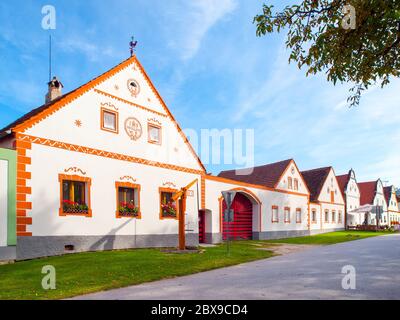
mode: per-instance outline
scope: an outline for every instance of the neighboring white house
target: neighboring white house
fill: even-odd
[[[325,167],[301,172],[301,173],[305,180],[310,191],[310,207],[311,229],[318,230],[343,230],[345,227],[345,202],[338,182],[336,176],[332,167]]]
[[[393,222],[400,222],[400,217],[399,206],[396,194],[396,188],[393,186],[387,186],[389,187],[384,187],[384,193],[386,201],[388,206],[388,210],[389,224]]]
[[[378,179],[379,180],[359,183],[358,184],[361,196],[360,199],[360,206],[366,206],[368,205],[373,206],[377,206],[381,209],[380,215],[380,219],[379,224],[383,226],[389,224],[386,199],[385,198],[383,186],[382,181]],[[369,212],[366,218],[367,224],[372,225],[376,225],[377,223],[376,218],[376,214],[373,212]]]
[[[233,170],[221,172],[218,177],[210,176],[205,176],[206,201],[205,205],[206,237],[211,242],[217,242],[229,236],[236,239],[267,239],[283,237],[298,236],[310,234],[308,205],[309,197],[309,192],[305,182],[300,173],[294,159],[287,160],[243,170]],[[221,196],[221,191],[237,190],[233,205],[235,213],[234,222],[229,224],[224,222],[222,214],[225,208],[225,204]]]
[[[360,191],[357,182],[355,173],[352,168],[348,173],[343,175],[337,176],[338,184],[339,182],[340,190],[345,200],[346,207],[345,208],[346,214],[345,218],[347,226],[354,226],[361,225],[364,220],[364,216],[362,213],[358,213],[354,211],[360,207]]]

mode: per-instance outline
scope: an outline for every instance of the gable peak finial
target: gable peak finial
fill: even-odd
[[[134,55],[138,41],[136,41],[134,40],[134,36],[132,36],[131,39],[130,44],[129,42],[130,47],[130,51],[131,57]]]

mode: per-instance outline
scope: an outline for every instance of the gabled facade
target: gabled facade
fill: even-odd
[[[359,208],[360,206],[360,191],[357,182],[355,173],[352,168],[347,174],[341,175],[336,177],[339,184],[340,190],[343,196],[345,201],[346,221],[346,226],[356,226],[362,224],[362,221],[359,220],[360,215],[354,215],[349,213]]]
[[[364,182],[358,183],[359,190],[361,195],[360,200],[360,205],[362,206],[367,205],[378,206],[382,209],[381,216],[379,223],[381,225],[388,225],[389,223],[387,208],[387,204],[384,193],[384,189],[382,181],[379,179],[375,181]],[[367,222],[371,225],[376,225],[376,217],[370,215]]]
[[[310,205],[311,229],[319,230],[341,230],[345,228],[345,203],[344,198],[340,190],[340,187],[333,169],[332,167],[325,167],[301,172],[301,173],[305,180],[310,191]]]
[[[137,59],[133,56],[114,68],[72,92],[59,97],[26,115],[3,130],[1,134],[3,145],[16,149],[17,157],[17,257],[21,259],[65,253],[69,250],[80,251],[156,246],[177,246],[178,213],[170,199],[172,193],[197,179],[199,189],[205,169],[167,107]],[[187,202],[186,223],[190,231],[187,236],[189,245],[198,244],[198,204],[203,200],[197,199],[196,184],[190,192]]]
[[[399,204],[397,199],[396,190],[394,186],[387,186],[389,187],[384,187],[384,193],[387,205],[388,205],[388,214],[389,224],[392,224],[392,222],[396,222],[396,223],[400,222],[400,219]]]

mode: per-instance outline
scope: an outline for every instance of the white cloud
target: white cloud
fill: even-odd
[[[57,43],[60,48],[66,52],[73,53],[79,52],[85,55],[89,61],[93,62],[97,61],[101,61],[103,57],[119,57],[118,53],[110,46],[102,47],[100,45],[94,44],[87,40],[79,37],[68,37]]]
[[[170,36],[169,45],[172,47],[176,47],[179,49],[181,58],[185,61],[189,60],[195,56],[199,50],[202,42],[208,31],[222,19],[227,15],[233,12],[237,6],[236,0],[193,0],[186,3],[187,6],[183,12],[179,10],[179,17],[173,17],[175,25],[178,25],[178,29],[174,29],[174,34]]]

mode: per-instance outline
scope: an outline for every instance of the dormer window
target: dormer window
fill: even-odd
[[[115,133],[118,133],[118,112],[103,108],[101,110],[101,129],[107,131]]]
[[[161,126],[151,123],[149,123],[148,126],[148,142],[151,143],[161,145],[162,137],[161,138],[162,131]]]

